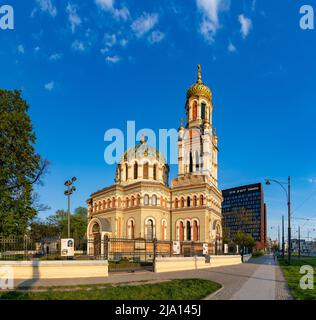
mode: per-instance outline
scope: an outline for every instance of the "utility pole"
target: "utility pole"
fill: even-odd
[[[285,250],[284,235],[284,217],[282,214],[282,258],[284,259]]]
[[[298,242],[299,240],[298,245],[298,255],[300,259],[301,251],[301,246],[300,231],[300,225],[298,228]]]
[[[288,264],[291,264],[291,179],[289,175],[288,180]]]
[[[278,225],[278,251],[280,251],[280,225]]]

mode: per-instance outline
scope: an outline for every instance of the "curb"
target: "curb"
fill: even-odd
[[[223,285],[222,287],[215,292],[214,292],[211,294],[202,299],[203,300],[212,300],[212,298],[222,291],[225,287]]]

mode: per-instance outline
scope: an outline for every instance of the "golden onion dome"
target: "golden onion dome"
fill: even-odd
[[[160,153],[158,149],[149,145],[148,144],[144,136],[143,136],[140,142],[134,146],[131,147],[125,152],[120,161],[120,163],[129,162],[130,162],[136,159],[139,160],[146,158],[153,162],[156,160],[162,164],[167,164],[165,159],[163,155]]]
[[[188,99],[193,96],[203,96],[209,100],[213,99],[212,98],[212,94],[210,88],[204,84],[203,85],[201,71],[201,66],[199,63],[198,68],[198,75],[197,82],[190,87],[187,92],[187,99]]]

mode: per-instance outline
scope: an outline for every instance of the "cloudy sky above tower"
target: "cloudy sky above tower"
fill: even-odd
[[[103,156],[105,147],[104,132],[110,128],[118,128],[126,132],[126,120],[136,120],[136,130],[143,128],[159,129],[179,128],[180,118],[185,118],[185,94],[189,86],[196,81],[196,65],[202,63],[203,81],[212,89],[214,108],[213,118],[219,138],[219,183],[222,188],[263,181],[267,176],[285,181],[290,174],[293,180],[294,229],[303,224],[302,236],[306,237],[308,231],[316,227],[316,223],[300,219],[316,216],[316,161],[315,98],[316,51],[315,32],[304,31],[299,28],[299,8],[305,1],[271,0],[162,0],[158,1],[136,0],[31,0],[25,1],[9,0],[15,11],[15,29],[0,32],[1,45],[0,50],[0,88],[21,89],[30,106],[30,112],[38,139],[37,150],[51,161],[51,168],[40,191],[42,201],[52,207],[45,215],[67,206],[63,192],[63,182],[74,175],[78,177],[77,190],[73,197],[73,207],[84,205],[90,193],[113,183],[116,167],[105,165]],[[286,201],[281,189],[272,186],[264,189],[268,206],[269,232],[275,239],[276,229],[270,228],[280,223],[282,213],[286,214]],[[176,167],[171,166],[171,177],[176,176]]]

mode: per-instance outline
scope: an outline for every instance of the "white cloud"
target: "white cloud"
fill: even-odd
[[[242,14],[240,15],[239,15],[238,19],[241,25],[241,27],[240,31],[244,39],[248,36],[249,32],[252,27],[252,23],[251,19],[248,18]]]
[[[119,20],[121,19],[125,21],[129,19],[130,15],[130,13],[127,7],[123,7],[120,9],[114,9],[113,11],[113,15],[115,19]]]
[[[142,37],[144,35],[152,29],[154,28],[154,27],[158,22],[158,14],[154,13],[153,14],[143,13],[142,16],[141,16],[133,22],[131,26],[132,30],[138,38]]]
[[[83,42],[78,40],[75,40],[72,44],[72,48],[77,51],[85,51],[86,48]]]
[[[124,38],[120,40],[120,44],[122,47],[126,47],[128,43],[128,40]]]
[[[119,9],[114,7],[114,0],[95,0],[96,5],[102,10],[106,11],[111,12],[114,18],[118,20],[122,19],[123,20],[128,20],[130,16],[130,13],[127,7],[123,7]]]
[[[230,0],[196,0],[197,6],[202,15],[202,21],[200,24],[200,32],[206,41],[210,43],[214,42],[214,38],[217,32],[220,27],[219,18],[219,14],[220,12],[229,10],[230,6]]]
[[[53,0],[36,0],[41,11],[46,12],[53,17],[55,17],[57,14],[57,9],[55,5],[54,7]],[[34,14],[36,12],[33,12],[33,16]]]
[[[56,61],[62,59],[63,55],[64,54],[59,53],[55,53],[51,55],[50,54],[49,61]]]
[[[114,56],[107,56],[105,60],[109,63],[113,63],[113,64],[117,63],[122,59],[118,56],[116,55]]]
[[[70,24],[72,32],[73,34],[75,31],[76,27],[78,27],[81,23],[82,22],[80,17],[79,16],[77,12],[77,7],[74,5],[70,3],[69,2],[66,8],[66,11],[68,15],[68,17]]]
[[[24,46],[21,44],[19,46],[18,44],[18,48],[17,46],[18,51],[20,54],[24,54],[25,52]]]
[[[111,10],[113,9],[114,1],[115,0],[95,0],[96,5],[102,9],[105,10]]]
[[[115,34],[105,34],[104,37],[104,41],[103,39],[104,45],[104,47],[105,48],[101,49],[101,53],[103,53],[103,54],[110,51],[110,50],[117,42],[117,38]]]
[[[44,88],[49,91],[52,91],[53,90],[55,85],[54,81],[52,81],[44,85]]]
[[[232,53],[235,52],[236,52],[237,49],[236,48],[234,44],[230,41],[228,45],[228,46],[227,50]]]
[[[151,44],[159,43],[160,42],[165,38],[165,34],[160,31],[156,30],[157,31],[153,31],[149,36],[148,39]]]
[[[39,52],[40,51],[40,47],[38,46],[37,45],[34,49],[35,52]]]

